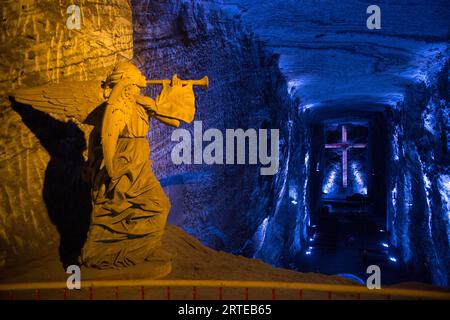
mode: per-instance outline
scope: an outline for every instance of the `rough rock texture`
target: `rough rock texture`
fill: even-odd
[[[325,275],[314,273],[301,273],[290,270],[273,267],[259,260],[251,259],[222,252],[216,251],[203,245],[196,239],[177,227],[168,225],[164,236],[163,243],[164,248],[175,255],[172,273],[163,279],[230,280],[298,282],[309,283],[354,285],[358,284],[342,277]],[[0,274],[0,283],[7,283],[60,281],[65,282],[68,277],[56,253],[56,248],[53,244],[9,264],[6,272]],[[116,271],[116,275],[104,276],[101,280],[112,279],[142,279],[148,271],[143,264],[133,267],[132,273],[126,270]],[[157,288],[145,287],[145,299],[152,300],[167,300],[167,288]],[[192,287],[171,287],[170,299],[192,299]],[[102,299],[111,300],[116,299],[114,288],[95,288],[93,292],[93,299],[97,300]],[[273,297],[271,288],[259,289],[254,288],[249,290],[249,299],[269,300]],[[219,288],[211,288],[197,287],[197,299],[219,299]],[[121,287],[119,294],[120,299],[142,299],[139,287]],[[245,296],[245,291],[241,288],[226,288],[222,291],[223,299],[242,300]],[[82,286],[81,290],[68,290],[67,299],[72,300],[85,300],[89,299],[88,287]],[[276,289],[276,299],[286,299],[299,300],[298,290],[286,290]],[[41,290],[41,300],[51,299],[62,300],[64,296],[61,290]],[[429,290],[440,290],[436,286],[417,283],[402,283],[394,287]],[[327,299],[327,292],[319,292],[303,291],[303,299]],[[15,299],[34,299],[34,290],[15,291]],[[346,299],[355,300],[357,295],[342,293],[333,293],[332,299]],[[9,299],[9,292],[0,292],[0,299]],[[370,296],[362,295],[360,299],[370,299]],[[380,297],[371,297],[375,300]]]
[[[73,233],[82,238],[79,220],[86,221],[86,215],[80,217],[80,209],[84,204],[78,204],[78,197],[87,190],[80,185],[79,170],[82,159],[81,152],[83,148],[82,133],[73,125],[63,125],[43,114],[32,110],[12,109],[7,96],[15,89],[68,80],[83,80],[104,78],[118,59],[132,57],[132,37],[131,8],[127,0],[111,0],[99,2],[77,1],[81,11],[81,30],[70,30],[65,26],[69,15],[65,12],[72,1],[2,1],[1,13],[0,48],[0,129],[2,142],[0,146],[0,264],[7,255],[40,246],[59,237],[56,229],[65,228],[69,237]]]
[[[336,3],[328,1],[268,0],[220,0],[228,6],[228,10],[236,13],[264,42],[265,46],[271,48],[280,54],[280,66],[287,77],[290,85],[296,87],[293,91],[300,99],[303,106],[328,106],[340,99],[355,105],[369,97],[362,105],[367,109],[375,102],[394,103],[402,96],[405,82],[402,72],[412,66],[412,60],[425,48],[448,43],[448,19],[450,11],[446,0],[427,1],[423,0],[402,0],[396,1],[380,0],[375,3],[368,0],[343,0]],[[370,16],[365,12],[370,4],[377,4],[381,10],[381,30],[369,30],[366,26],[366,19]]]
[[[391,134],[393,138],[390,153],[391,161],[390,209],[392,213],[393,232],[392,237],[394,243],[400,250],[403,260],[410,266],[412,273],[421,274],[431,282],[443,286],[450,286],[450,211],[449,140],[450,136],[449,103],[449,68],[448,51],[431,50],[423,54],[428,58],[422,62],[414,76],[415,81],[405,93],[405,98],[392,113],[392,121]]]
[[[280,129],[280,174],[273,176],[260,176],[260,165],[173,165],[169,155],[175,143],[169,141],[172,129],[155,123],[149,134],[154,169],[173,203],[169,221],[182,227],[212,247],[251,256],[262,249],[260,257],[271,256],[273,262],[280,256],[283,245],[272,251],[270,234],[284,242],[279,226],[271,229],[272,223],[288,225],[278,200],[287,192],[287,173],[289,148],[293,143],[290,137],[293,122],[289,120],[292,105],[284,78],[278,68],[278,56],[264,50],[260,42],[240,24],[238,17],[223,12],[215,4],[176,0],[167,2],[151,1],[111,1],[103,3],[81,2],[81,29],[69,31],[66,27],[68,3],[53,4],[45,1],[21,3],[9,2],[3,7],[2,55],[1,104],[0,116],[4,143],[0,150],[0,173],[3,177],[0,189],[1,220],[0,229],[1,258],[28,251],[59,239],[61,256],[76,254],[84,240],[90,212],[90,204],[85,201],[90,188],[79,179],[84,147],[83,134],[74,124],[65,125],[40,112],[20,106],[11,107],[7,95],[17,88],[67,80],[103,79],[120,56],[131,57],[134,43],[134,60],[150,79],[169,78],[175,73],[187,80],[209,76],[211,85],[207,91],[196,90],[198,108],[196,118],[203,121],[203,128]],[[265,241],[258,226],[269,225],[268,237]],[[131,10],[133,10],[134,35],[132,40]],[[154,95],[160,88],[155,89],[147,92]],[[191,131],[193,125],[183,125]]]
[[[307,224],[317,207],[318,194],[311,194],[311,168],[316,164],[314,142],[319,137],[310,125],[332,117],[375,118],[386,127],[388,143],[381,143],[371,152],[386,155],[388,183],[378,181],[377,188],[387,187],[387,220],[386,228],[401,258],[418,277],[440,285],[449,286],[450,185],[448,152],[449,144],[448,6],[445,1],[379,1],[382,11],[382,29],[369,31],[365,26],[368,1],[342,1],[337,5],[296,0],[196,1],[117,0],[100,2],[80,1],[82,17],[81,30],[68,30],[65,26],[69,1],[3,1],[0,40],[0,126],[2,142],[0,155],[0,267],[7,255],[23,252],[56,240],[61,233],[60,255],[77,249],[67,239],[81,243],[89,217],[89,204],[79,200],[90,189],[79,180],[84,145],[81,131],[74,125],[63,125],[40,113],[18,107],[10,108],[7,95],[16,88],[66,80],[103,78],[121,56],[131,57],[134,43],[134,61],[151,79],[170,78],[174,72],[184,79],[209,76],[211,85],[207,91],[197,90],[197,121],[203,121],[203,129],[250,128],[280,128],[280,168],[276,176],[260,176],[260,165],[174,165],[169,157],[175,142],[169,141],[173,129],[154,122],[149,134],[154,168],[173,204],[169,220],[211,247],[258,258],[276,265],[286,266],[304,247]],[[152,88],[146,92],[154,96],[160,88]],[[194,132],[192,124],[181,126]],[[288,78],[287,84],[278,66]],[[281,54],[272,54],[269,48]]]
[[[332,118],[347,120],[352,117],[367,119],[377,116],[388,128],[392,124],[387,140],[396,144],[392,152],[381,146],[373,147],[373,153],[386,154],[388,185],[387,199],[379,202],[388,205],[386,227],[403,261],[417,274],[427,274],[422,278],[437,284],[449,286],[449,195],[448,156],[449,138],[448,117],[448,20],[450,9],[445,0],[431,2],[419,0],[385,1],[381,0],[376,3],[381,9],[381,30],[370,30],[366,27],[367,9],[374,2],[348,0],[335,3],[328,1],[266,0],[222,0],[227,10],[240,16],[244,24],[249,25],[265,46],[279,53],[281,70],[287,76],[289,91],[300,100],[299,117],[302,122],[307,117],[315,123]],[[314,214],[320,194],[309,195],[310,177],[297,175],[314,158],[314,150],[309,141],[317,138],[313,128],[306,128],[302,135],[302,146],[296,147],[300,153],[292,152],[290,162],[293,169],[288,174],[288,180],[293,182],[289,191],[290,199],[296,201],[298,231],[303,230],[309,219],[308,214]],[[294,243],[292,255],[301,247],[301,237]],[[375,187],[380,188],[387,183],[381,177]],[[294,195],[300,195],[297,200],[293,199]],[[302,233],[296,232],[295,237]]]
[[[155,171],[169,195],[172,205],[169,221],[182,227],[204,243],[217,249],[253,255],[261,246],[264,239],[253,237],[264,220],[276,216],[280,210],[279,199],[286,193],[289,146],[294,142],[290,140],[292,102],[288,95],[285,81],[278,68],[278,56],[264,50],[253,34],[242,26],[237,16],[223,12],[213,3],[177,0],[168,2],[152,1],[133,1],[135,60],[150,79],[170,78],[174,72],[183,79],[194,79],[209,75],[210,87],[204,92],[197,90],[197,111],[195,120],[203,122],[203,129],[216,128],[225,133],[225,129],[275,128],[280,130],[280,167],[277,176],[261,176],[259,165],[205,165],[197,164],[176,166],[172,162],[169,155],[175,143],[170,140],[173,129],[156,124],[149,134]],[[193,133],[193,124],[181,126]],[[153,95],[156,91],[149,90]]]
[[[259,260],[251,259],[213,250],[203,245],[196,239],[177,227],[168,225],[164,236],[163,243],[164,248],[175,255],[172,273],[164,279],[233,280],[248,280],[341,284],[356,284],[349,280],[335,276],[329,276],[313,273],[301,273],[279,268],[275,268]],[[0,275],[0,283],[66,281],[67,276],[56,253],[56,248],[53,244],[43,248],[27,257],[23,256],[7,266],[7,271]],[[116,275],[104,276],[100,279],[144,279],[147,272],[145,264],[133,267],[132,271],[126,270],[116,271]],[[145,299],[166,299],[167,295],[165,288],[155,288],[145,287]],[[141,299],[139,287],[121,287],[120,292],[120,299]],[[171,293],[171,299],[192,299],[192,287],[181,288],[173,287]],[[197,299],[218,299],[218,288],[197,288]],[[271,289],[250,289],[249,294],[250,299],[272,299]],[[93,295],[94,299],[115,299],[114,292],[109,288],[95,288]],[[241,299],[245,296],[242,289],[227,288],[223,290],[223,299]],[[277,299],[298,299],[298,292],[294,290],[277,290]],[[68,299],[88,299],[87,287],[80,290],[68,291]],[[41,299],[62,299],[61,290],[42,290]],[[323,292],[304,292],[304,299],[324,299],[327,295]],[[16,299],[29,299],[33,297],[33,291],[17,292],[15,294]],[[332,298],[337,299],[347,298],[354,299],[354,295],[346,294],[335,294]],[[8,299],[8,292],[0,292],[0,299]]]
[[[350,281],[341,277],[316,274],[312,273],[304,274],[284,269],[275,268],[261,261],[233,255],[206,247],[179,227],[168,225],[163,240],[163,247],[174,255],[173,272],[165,279],[204,279],[245,280],[299,281],[323,283],[350,283]],[[8,272],[0,276],[0,282],[52,281],[64,281],[68,277],[55,251],[55,246],[51,245],[38,252],[33,253],[30,257],[23,257],[12,264],[13,268],[8,268]],[[143,278],[136,272],[129,272],[125,270],[116,270],[117,274],[122,274],[124,279]]]

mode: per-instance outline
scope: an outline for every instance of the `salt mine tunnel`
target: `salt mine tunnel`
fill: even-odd
[[[113,54],[129,55],[149,79],[169,79],[175,71],[182,79],[199,79],[207,74],[211,85],[207,91],[198,91],[195,121],[202,121],[203,130],[210,128],[279,129],[279,168],[275,175],[259,175],[261,165],[201,164],[176,165],[169,158],[175,142],[170,140],[173,129],[153,122],[148,136],[153,169],[173,205],[167,223],[178,226],[209,248],[264,261],[272,266],[345,277],[365,283],[367,265],[380,265],[385,284],[416,281],[447,287],[450,283],[449,67],[448,38],[450,9],[445,1],[377,1],[382,11],[381,30],[366,27],[368,1],[321,2],[288,0],[200,1],[191,0],[143,1],[132,0],[129,8],[126,0],[103,5],[115,16],[116,24],[87,19],[98,34],[81,31],[73,36],[86,43],[81,53],[70,51],[73,45],[55,47],[53,39],[67,37],[63,31],[44,32],[40,27],[23,29],[23,34],[2,32],[2,60],[12,62],[1,66],[2,138],[0,172],[3,181],[0,190],[1,219],[0,236],[2,268],[17,257],[48,243],[58,242],[60,259],[67,265],[77,256],[86,235],[89,213],[88,187],[81,182],[82,132],[75,126],[60,125],[45,115],[18,105],[9,107],[10,100],[2,97],[14,89],[68,79],[86,80],[103,74],[114,62]],[[10,28],[29,16],[39,20],[44,11],[57,10],[43,6],[44,1],[29,8],[18,8],[12,3],[5,4]],[[85,9],[94,16],[99,11],[86,2]],[[97,45],[88,38],[96,37],[105,43]],[[157,92],[150,88],[145,92],[153,97]],[[182,124],[192,134],[194,126]]]

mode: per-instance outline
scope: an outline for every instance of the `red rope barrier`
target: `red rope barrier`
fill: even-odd
[[[197,301],[198,297],[197,287],[203,287],[219,288],[219,300],[224,300],[224,289],[228,287],[244,288],[244,299],[249,301],[249,288],[262,288],[266,290],[271,288],[272,300],[276,300],[276,289],[291,290],[298,289],[298,300],[304,300],[304,291],[320,291],[326,293],[328,300],[333,300],[333,292],[338,296],[343,293],[349,293],[355,299],[360,300],[371,294],[359,288],[354,289],[349,286],[337,287],[321,285],[314,286],[306,284],[288,286],[277,282],[272,282],[270,286],[264,286],[264,283],[258,282],[233,282],[211,281],[207,280],[201,281],[180,280],[178,281],[161,281],[161,287],[166,286],[167,294],[167,299],[171,300],[171,286],[189,288],[190,285],[192,289],[192,299]],[[7,286],[0,284],[0,291],[9,292],[9,300],[16,300],[16,290],[25,290],[33,292],[35,300],[41,300],[41,290],[61,290],[63,287],[63,297],[66,301],[69,297],[69,289],[65,288],[65,283],[31,283],[26,285],[20,284],[14,284]],[[148,282],[135,283],[132,281],[124,281],[116,283],[111,281],[107,283],[99,282],[94,281],[87,285],[89,301],[94,299],[94,286],[103,287],[113,287],[116,300],[120,300],[120,287],[133,286],[140,287],[141,299],[145,300],[144,286],[159,286],[158,283]],[[434,291],[426,291],[398,289],[387,290],[376,294],[389,300],[393,297],[408,297],[437,299],[450,297],[450,295]]]
[[[119,292],[119,288],[116,286],[114,290],[115,296],[115,300],[120,300]]]
[[[93,300],[93,287],[92,286],[88,288],[90,289],[88,290],[89,294],[89,300]]]

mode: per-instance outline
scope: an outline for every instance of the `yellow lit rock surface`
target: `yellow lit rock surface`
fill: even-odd
[[[213,250],[204,246],[196,239],[177,227],[171,225],[167,225],[163,239],[163,248],[174,255],[172,271],[165,279],[227,280],[276,281],[339,284],[355,284],[349,280],[334,276],[329,276],[316,273],[301,273],[285,269],[275,268],[259,260],[251,259]],[[66,281],[67,276],[56,253],[57,249],[55,243],[37,252],[32,252],[28,255],[24,255],[18,260],[10,261],[6,272],[0,274],[0,283],[34,282],[45,281]],[[131,270],[125,269],[104,276],[96,277],[96,279],[147,279],[150,272],[145,264],[135,266]],[[145,299],[167,299],[166,287],[152,288],[146,287],[145,292]],[[120,299],[141,299],[140,287],[121,287],[120,292]],[[171,291],[171,299],[192,299],[192,287],[178,288],[173,287]],[[197,299],[219,299],[218,288],[197,288]],[[114,288],[94,288],[93,299],[115,299]],[[272,296],[271,289],[249,289],[249,299],[265,299],[270,300]],[[225,288],[223,292],[223,299],[244,299],[244,293],[243,288]],[[295,290],[277,290],[277,299],[299,299],[299,293]],[[62,290],[42,290],[41,299],[63,299]],[[68,292],[68,299],[89,299],[88,289],[83,287],[81,291],[75,290]],[[392,287],[437,290],[434,286],[416,283],[403,283]],[[302,293],[304,299],[327,299],[327,292],[306,292]],[[14,294],[17,299],[34,299],[34,290],[18,291]],[[344,293],[335,293],[332,299],[356,299],[355,295]],[[8,299],[8,292],[0,292],[0,299]],[[92,275],[86,275],[82,269],[80,273],[85,274],[84,279],[91,279]],[[372,299],[381,299],[376,296]]]
[[[198,240],[184,232],[181,228],[171,225],[167,225],[163,239],[163,248],[174,255],[173,271],[166,279],[190,279],[257,280],[288,281],[322,282],[341,283],[351,283],[339,277],[334,277],[317,274],[304,274],[285,269],[277,269],[260,261],[213,250],[202,245]],[[8,271],[0,276],[0,282],[5,283],[36,281],[65,281],[67,276],[55,250],[58,244],[54,243],[38,252],[32,252],[17,259],[8,262]],[[143,278],[138,274],[139,268],[146,269],[145,264],[141,267],[137,266],[137,270],[133,275],[125,269],[117,271],[122,274],[124,279]],[[142,274],[146,274],[140,270]]]
[[[2,27],[0,31],[0,130],[2,134],[0,149],[0,174],[1,178],[0,193],[0,266],[7,255],[16,254],[27,247],[35,247],[57,239],[58,235],[53,224],[49,220],[46,204],[43,200],[43,189],[47,166],[50,159],[49,151],[42,145],[37,137],[22,120],[22,116],[9,107],[8,95],[17,89],[67,80],[90,80],[104,78],[105,74],[110,71],[118,59],[131,58],[133,50],[130,1],[122,0],[89,1],[83,0],[77,1],[81,14],[80,30],[69,30],[66,25],[68,17],[67,8],[73,1],[32,0],[24,1],[2,1],[1,14]],[[63,145],[69,142],[74,133],[63,130],[64,136],[54,138],[53,144]],[[39,127],[38,132],[43,132],[47,123],[40,118],[32,121]],[[32,236],[24,240],[24,234]]]

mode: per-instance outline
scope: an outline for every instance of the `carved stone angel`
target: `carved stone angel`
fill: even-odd
[[[92,208],[90,228],[79,261],[85,266],[99,269],[116,268],[123,268],[147,261],[170,261],[170,255],[160,248],[161,241],[170,207],[170,203],[161,186],[151,170],[150,151],[147,136],[149,128],[149,115],[170,126],[178,126],[180,120],[189,123],[193,120],[195,109],[195,99],[192,86],[195,81],[181,81],[175,75],[170,86],[167,80],[160,81],[164,88],[156,100],[140,95],[140,90],[153,81],[147,81],[136,66],[127,62],[117,65],[106,81],[93,81],[71,82],[19,90],[13,95],[16,101],[33,107],[50,115],[60,121],[74,121],[89,135],[88,154],[84,176],[91,184]]]

